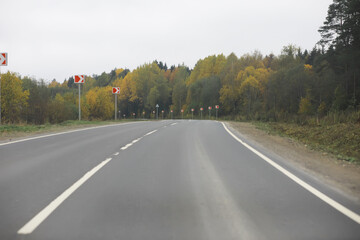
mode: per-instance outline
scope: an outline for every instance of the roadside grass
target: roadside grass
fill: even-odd
[[[301,125],[293,123],[265,122],[252,122],[257,128],[267,132],[269,134],[289,137],[295,139],[313,149],[322,151],[333,155],[339,159],[344,160],[358,164],[360,164],[360,124],[346,123],[342,123],[327,125]]]
[[[0,137],[4,138],[13,137],[20,137],[34,134],[50,132],[63,131],[68,129],[72,129],[92,126],[119,123],[132,121],[133,120],[103,121],[98,120],[88,121],[69,120],[58,124],[45,124],[41,125],[27,124],[8,124],[0,125]]]

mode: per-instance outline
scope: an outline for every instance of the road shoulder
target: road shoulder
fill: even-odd
[[[309,149],[307,146],[295,140],[288,138],[269,134],[264,131],[258,129],[250,123],[242,122],[226,122],[230,127],[235,130],[241,135],[271,152],[281,157],[296,167],[312,175],[358,202],[360,202],[360,166],[348,163],[348,162],[339,160],[325,153]]]

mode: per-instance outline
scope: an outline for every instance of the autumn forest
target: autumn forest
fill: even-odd
[[[312,49],[304,50],[294,45],[284,46],[280,55],[264,55],[257,51],[237,57],[234,53],[227,56],[222,54],[209,56],[198,61],[192,70],[185,65],[171,66],[156,60],[150,63],[146,63],[133,70],[117,68],[110,72],[86,77],[85,82],[81,87],[81,105],[82,119],[93,120],[97,119],[106,120],[114,118],[114,98],[111,87],[120,87],[121,91],[118,97],[119,118],[154,118],[155,105],[159,103],[159,111],[164,111],[164,118],[171,118],[170,110],[173,110],[173,118],[181,118],[181,108],[185,111],[183,117],[191,118],[191,108],[195,109],[194,117],[199,118],[200,107],[204,107],[206,115],[208,106],[220,105],[219,117],[224,119],[303,122],[315,120],[320,122],[324,119],[338,122],[345,121],[359,121],[360,94],[360,2],[356,0],[336,0],[329,6],[327,18],[319,31],[319,40]],[[50,83],[8,72],[1,75],[1,87],[2,121],[6,123],[25,123],[34,124],[57,123],[78,118],[78,86],[71,77],[61,82],[54,80]]]

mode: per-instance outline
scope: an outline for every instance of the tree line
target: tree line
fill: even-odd
[[[335,0],[328,8],[328,14],[323,26],[319,30],[322,39],[310,50],[304,50],[294,45],[285,46],[277,57],[273,54],[264,56],[258,51],[238,57],[233,53],[227,56],[222,54],[210,56],[199,60],[193,69],[183,65],[167,67],[165,63],[156,61],[142,65],[131,71],[127,69],[115,69],[110,72],[86,77],[85,82],[82,86],[81,106],[82,119],[100,119],[105,120],[114,118],[114,97],[111,90],[113,86],[120,87],[121,91],[118,100],[120,115],[127,117],[137,117],[152,118],[157,103],[168,118],[172,109],[174,118],[181,116],[181,109],[187,114],[191,115],[190,109],[195,108],[195,115],[199,115],[200,107],[220,105],[219,117],[272,121],[299,119],[315,116],[320,119],[333,113],[353,113],[359,111],[360,97],[360,2],[356,0]],[[23,122],[36,124],[57,123],[71,119],[78,119],[78,98],[77,87],[72,76],[61,83],[53,80],[50,84],[9,72],[1,76],[2,120],[9,123]]]

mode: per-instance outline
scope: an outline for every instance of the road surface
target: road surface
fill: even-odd
[[[32,239],[36,240],[55,239],[131,239],[162,240],[177,239],[181,240],[238,239],[360,239],[360,206],[340,193],[288,164],[282,159],[252,145],[238,133],[216,121],[170,121],[138,122],[93,128],[0,145],[0,239]]]

